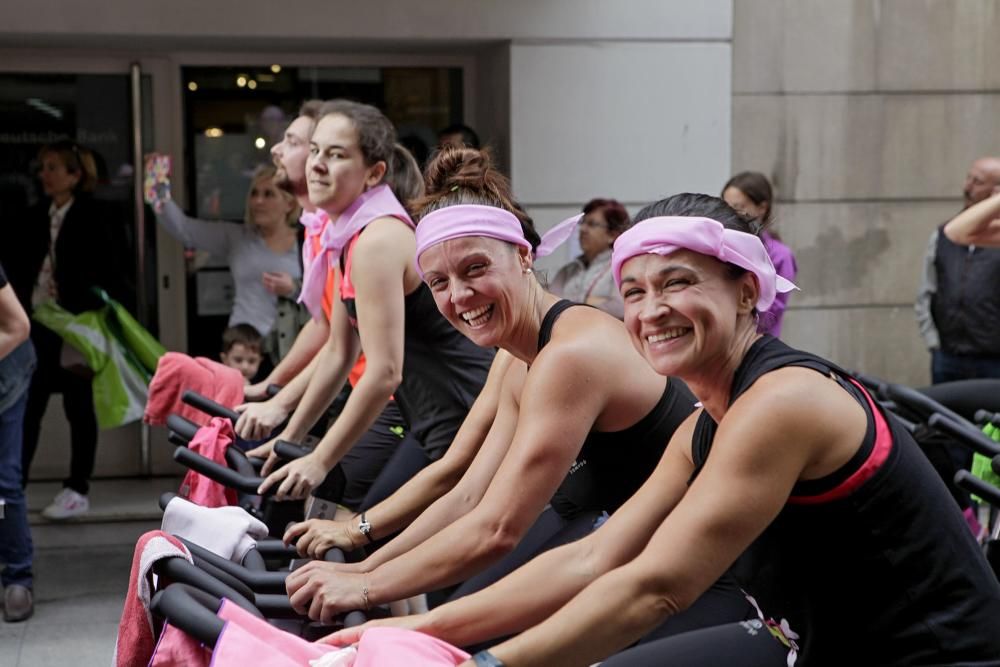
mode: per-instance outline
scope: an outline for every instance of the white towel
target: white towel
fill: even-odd
[[[166,506],[161,526],[164,532],[182,537],[218,555],[236,562],[241,562],[248,551],[256,546],[256,539],[268,536],[267,526],[241,508],[233,506],[210,508],[201,507],[182,498],[176,496]]]

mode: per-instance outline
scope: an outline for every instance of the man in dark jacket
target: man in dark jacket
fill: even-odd
[[[956,245],[949,240],[938,228],[931,236],[925,260],[924,278],[916,304],[917,319],[923,336],[932,356],[932,382],[936,383],[973,378],[1000,378],[1000,250]],[[966,208],[988,197],[1000,183],[1000,157],[983,157],[973,163],[967,175],[963,195]]]

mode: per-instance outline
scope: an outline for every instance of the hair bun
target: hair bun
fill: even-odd
[[[444,147],[428,166],[426,173],[426,194],[432,197],[459,190],[467,190],[473,192],[482,192],[490,189],[490,183],[497,175],[493,163],[492,157],[488,151],[465,147]]]

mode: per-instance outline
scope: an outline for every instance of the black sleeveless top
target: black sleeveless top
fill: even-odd
[[[674,431],[693,412],[696,399],[681,381],[669,378],[662,395],[657,403],[647,415],[627,429],[615,432],[601,432],[593,430],[589,433],[567,476],[551,500],[551,506],[563,518],[571,519],[582,512],[592,510],[613,512],[638,490],[656,467]],[[544,315],[539,334],[538,348],[539,353],[550,340],[552,329],[559,316],[568,308],[576,306],[590,307],[566,300],[560,300]]]
[[[734,375],[730,403],[736,401],[761,375],[788,366],[806,367],[834,378],[858,401],[868,414],[868,429],[858,453],[840,469],[824,478],[799,482],[777,517],[737,560],[730,571],[776,636],[797,653],[796,667],[823,665],[991,665],[1000,665],[1000,587],[947,488],[909,435],[845,371],[818,357],[791,348],[767,334],[753,345]],[[696,426],[691,447],[697,475],[710,455],[717,425],[705,411]]]
[[[431,460],[438,460],[447,450],[484,384],[495,353],[492,348],[480,348],[456,330],[438,310],[428,287],[422,284],[404,299],[405,324],[402,381],[394,395],[409,431],[419,442]],[[353,285],[350,279],[351,259],[358,234],[351,241],[341,258],[342,277],[340,295],[353,325],[357,329],[357,310]]]

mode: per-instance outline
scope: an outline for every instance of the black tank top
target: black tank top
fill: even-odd
[[[683,383],[675,379],[669,379],[659,400],[649,413],[629,428],[615,432],[590,431],[567,476],[551,500],[552,507],[563,518],[571,519],[582,512],[592,510],[613,512],[638,490],[656,467],[674,431],[694,410],[695,398]],[[549,341],[554,324],[567,308],[584,305],[561,299],[544,316],[539,333],[538,350],[542,350]]]
[[[771,336],[765,336],[753,345],[734,375],[730,401],[734,402],[762,375],[785,366],[802,366],[833,377],[858,401],[868,414],[868,429],[858,453],[840,469],[825,478],[796,483],[786,506],[729,570],[773,632],[797,653],[796,667],[815,665],[1000,665],[1000,587],[946,487],[912,439],[845,371],[818,357],[791,348]],[[691,447],[697,475],[710,454],[717,425],[704,411],[696,426]]]
[[[424,283],[404,298],[405,321],[402,381],[394,395],[410,433],[416,437],[431,460],[437,460],[445,453],[484,384],[495,353],[493,349],[478,347],[452,327],[437,308],[428,287]],[[357,329],[357,310],[353,285],[350,276],[352,254],[360,232],[351,241],[341,258],[342,279],[340,295],[353,325]]]

